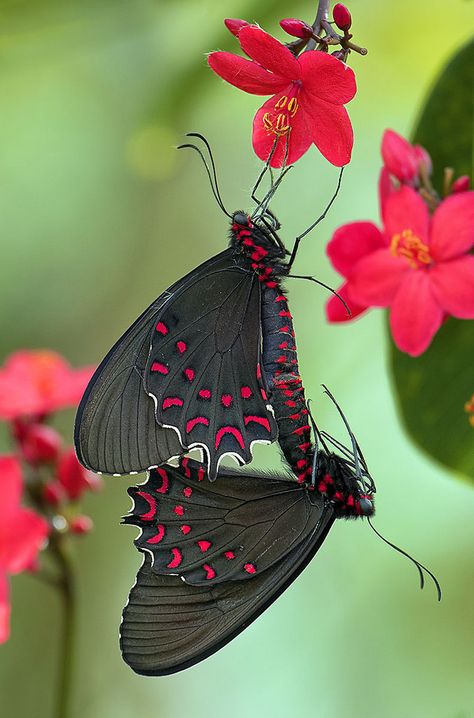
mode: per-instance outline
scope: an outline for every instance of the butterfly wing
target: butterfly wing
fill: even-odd
[[[304,530],[298,529],[300,540],[292,542],[288,551],[281,544],[278,556],[264,569],[255,573],[250,580],[239,580],[243,575],[234,575],[233,580],[208,580],[206,584],[192,585],[182,580],[181,576],[160,575],[153,569],[151,553],[147,552],[123,613],[120,636],[120,644],[124,660],[135,672],[145,675],[167,675],[187,668],[211,655],[228,643],[256,619],[298,576],[321,546],[334,520],[332,508],[320,499],[315,499],[316,503],[311,503],[311,517]],[[261,483],[267,484],[270,479],[262,477],[250,477],[250,484],[257,484],[258,499],[248,500],[249,525],[255,524],[257,518],[253,513],[264,493]],[[234,492],[235,477],[220,475],[218,485],[224,485]],[[260,544],[270,546],[270,539],[262,538]],[[275,503],[281,502],[281,494],[276,492]],[[275,483],[290,484],[285,481],[270,481]],[[231,500],[235,500],[235,493],[231,493]],[[263,553],[257,549],[258,556],[262,557]]]
[[[180,294],[172,298],[164,305],[152,335],[151,349],[144,375],[145,391],[154,398],[157,423],[175,429],[182,445],[188,449],[197,447],[203,450],[210,480],[215,479],[220,461],[228,454],[242,465],[252,460],[252,442],[270,443],[276,439],[278,430],[268,399],[260,367],[262,340],[261,317],[261,287],[256,274],[240,267],[234,262],[225,268],[193,279]]]
[[[202,465],[185,457],[178,468],[167,466],[151,471],[148,481],[143,485],[129,489],[134,504],[132,512],[124,521],[140,527],[141,532],[135,543],[139,550],[152,554],[154,572],[164,574],[178,574],[188,583],[194,585],[208,585],[225,581],[249,579],[271,567],[313,530],[319,519],[319,514],[309,500],[307,488],[296,482],[244,474],[219,473],[219,481],[212,484],[205,480],[205,471]]]

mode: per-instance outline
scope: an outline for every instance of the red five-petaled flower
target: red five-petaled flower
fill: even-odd
[[[354,317],[370,306],[390,307],[390,325],[395,344],[404,352],[416,356],[426,350],[445,317],[450,315],[462,319],[474,319],[474,257],[470,252],[474,244],[474,191],[450,196],[442,202],[431,218],[424,202],[414,189],[406,186],[388,196],[384,208],[385,234],[369,222],[352,223],[339,228],[328,245],[327,252],[333,264],[347,279],[340,292],[349,302]],[[340,321],[346,319],[334,297],[328,304],[327,310],[329,321]]]
[[[253,147],[258,157],[266,162],[275,146],[271,163],[272,167],[281,167],[286,156],[287,165],[297,161],[314,143],[327,160],[337,166],[343,166],[350,161],[353,142],[353,132],[347,112],[343,105],[352,99],[356,91],[354,72],[337,58],[320,51],[306,51],[296,58],[286,46],[256,26],[245,26],[240,30],[238,38],[243,50],[252,60],[226,52],[214,52],[209,55],[209,65],[218,75],[231,84],[251,94],[273,96],[257,111],[253,126]]]
[[[2,456],[0,460],[0,483],[1,497],[0,520],[0,643],[6,641],[9,635],[9,618],[10,614],[8,576],[19,573],[31,567],[48,534],[48,523],[33,511],[20,506],[20,502],[22,490],[22,479],[20,466],[16,458],[11,456]]]

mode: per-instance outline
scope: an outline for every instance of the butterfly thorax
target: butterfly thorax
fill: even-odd
[[[322,450],[318,453],[317,470],[314,484],[317,491],[328,498],[334,505],[337,517],[354,518],[373,515],[375,511],[373,496],[373,490],[366,489],[361,482],[361,478],[356,475],[353,465],[349,461],[335,453],[327,453]]]
[[[269,288],[277,287],[279,277],[285,273],[285,265],[282,260],[286,256],[275,238],[276,234],[265,228],[255,223],[243,212],[239,211],[233,214],[233,222],[231,226],[231,232],[230,245],[238,256],[242,257],[246,266],[256,272],[261,282]]]

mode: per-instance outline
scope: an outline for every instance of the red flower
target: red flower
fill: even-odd
[[[314,143],[327,160],[338,167],[350,162],[353,140],[352,127],[346,110],[343,105],[355,97],[356,85],[353,71],[337,58],[320,51],[303,52],[298,58],[284,45],[258,27],[246,26],[240,30],[238,38],[243,50],[252,60],[226,52],[213,52],[208,58],[210,67],[227,82],[251,94],[273,96],[257,111],[253,126],[253,147],[258,157],[266,162],[276,142],[276,148],[271,161],[272,167],[282,167],[288,145],[287,163],[291,164],[298,160]]]
[[[427,151],[419,145],[413,145],[400,135],[392,130],[388,129],[384,133],[382,140],[381,151],[385,170],[402,184],[416,184],[421,168],[429,176],[432,170],[431,159]]]
[[[8,575],[16,574],[28,569],[32,566],[42,545],[46,540],[49,528],[47,522],[33,511],[20,506],[20,502],[22,490],[22,479],[20,465],[15,457],[3,456],[0,460],[0,482],[2,497],[0,523],[0,643],[6,641],[9,636],[9,621],[10,611],[8,581]]]
[[[0,371],[0,419],[11,420],[27,416],[41,416],[78,403],[94,370],[91,366],[81,369],[72,369],[60,355],[48,350],[19,351],[9,357]]]
[[[328,254],[334,265],[347,279],[341,292],[349,298],[355,316],[370,306],[391,307],[390,324],[394,342],[404,352],[416,356],[426,350],[447,314],[462,319],[474,319],[474,256],[469,253],[474,243],[474,192],[466,192],[448,197],[439,206],[431,219],[424,201],[413,189],[405,186],[387,198],[384,209],[385,233],[380,232],[372,223],[356,223],[344,226],[337,231],[328,246]],[[340,321],[345,319],[333,299],[328,303],[327,312],[330,321]]]
[[[85,469],[81,465],[78,461],[73,448],[66,450],[59,460],[58,465],[58,479],[60,484],[65,491],[70,500],[77,500],[87,490],[96,490],[101,487],[102,481],[100,477]]]

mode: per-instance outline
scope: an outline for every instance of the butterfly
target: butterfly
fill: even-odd
[[[284,277],[289,276],[300,241],[325,215],[334,200],[340,186],[341,176],[333,199],[321,217],[297,239],[290,254],[277,234],[279,224],[268,205],[284,175],[284,170],[251,216],[240,210],[229,215],[222,202],[217,185],[214,162],[207,140],[203,139],[209,151],[214,172],[215,186],[207,164],[212,187],[222,209],[231,218],[230,247],[199,266],[160,295],[114,345],[93,376],[79,406],[75,427],[75,445],[78,458],[85,467],[97,472],[118,475],[145,471],[193,449],[200,449],[206,468],[206,476],[213,482],[224,457],[231,456],[240,466],[249,463],[254,443],[271,443],[279,436],[282,449],[298,479],[303,482],[311,473],[308,455],[310,429],[307,419],[303,387],[299,373],[292,317],[282,287]]]

